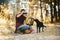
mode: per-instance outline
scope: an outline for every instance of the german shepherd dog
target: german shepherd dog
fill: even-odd
[[[34,20],[37,24],[37,34],[39,32],[40,34],[40,30],[42,27],[42,32],[44,32],[44,27],[46,27],[44,24],[37,19],[34,19]]]

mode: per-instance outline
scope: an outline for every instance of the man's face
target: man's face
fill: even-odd
[[[26,12],[24,11],[20,12],[22,13]]]
[[[27,17],[27,14],[23,14],[23,16]]]

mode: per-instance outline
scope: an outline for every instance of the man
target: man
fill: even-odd
[[[23,8],[21,11],[21,13],[17,14],[16,17],[16,28],[15,33],[17,33],[17,28],[23,24],[24,24],[24,20],[26,19],[27,15],[27,14]]]

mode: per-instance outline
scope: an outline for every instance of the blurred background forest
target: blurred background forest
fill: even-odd
[[[55,24],[53,23],[60,23],[60,0],[0,0],[0,34],[7,34],[5,33],[9,34],[8,33],[14,32],[15,28],[15,23],[16,25],[15,21],[16,23],[15,17],[16,13],[19,13],[21,9],[25,9],[29,15],[30,16],[35,17],[33,18],[37,18],[42,22],[46,24],[47,22],[47,24],[51,23]],[[27,18],[27,20],[28,20],[28,19]]]

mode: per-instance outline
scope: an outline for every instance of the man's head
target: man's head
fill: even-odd
[[[25,12],[25,9],[21,9],[20,13],[21,11],[22,13]]]
[[[23,16],[27,17],[27,12],[25,12],[24,11]]]
[[[27,17],[27,11],[26,13],[25,9],[21,9],[21,13],[24,13],[22,15],[26,17]]]

